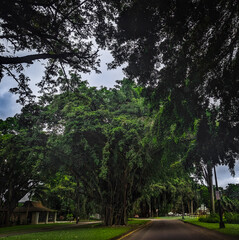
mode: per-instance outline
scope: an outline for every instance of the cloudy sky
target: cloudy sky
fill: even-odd
[[[115,81],[123,79],[124,75],[121,68],[117,68],[116,70],[107,70],[106,63],[110,63],[113,59],[111,55],[108,51],[100,51],[101,59],[101,66],[100,71],[101,69],[102,74],[97,74],[93,72],[90,74],[82,74],[82,79],[88,81],[91,86],[97,86],[95,87],[105,86],[109,88],[113,87],[115,85]],[[0,84],[0,119],[6,119],[7,117],[11,117],[20,112],[21,108],[20,104],[16,103],[17,96],[9,92],[9,89],[17,86],[16,82],[11,78],[5,76],[2,80]],[[34,85],[42,79],[42,77],[44,70],[44,62],[34,61],[36,62],[29,67],[24,70],[25,75],[29,76],[31,80],[30,86],[33,91],[35,95],[39,95],[38,92],[39,89]]]
[[[90,86],[95,86],[99,87],[101,86],[105,86],[109,88],[115,86],[115,81],[123,79],[124,75],[121,68],[115,69],[117,70],[112,70],[108,71],[107,68],[106,63],[108,63],[113,59],[110,53],[106,51],[101,51],[101,74],[96,74],[94,73],[81,75],[83,80],[88,80]],[[16,86],[16,82],[12,79],[8,77],[4,77],[0,84],[0,119],[5,119],[13,116],[21,111],[21,106],[16,103],[17,96],[13,95],[14,94],[9,93],[9,89]],[[235,173],[236,173],[235,177],[232,177],[226,166],[221,166],[217,167],[218,184],[222,187],[224,187],[229,183],[239,183],[239,162],[238,160],[235,169]],[[40,62],[36,62],[25,70],[25,74],[29,76],[31,80],[31,86],[33,90],[36,95],[38,90],[35,84],[41,80],[44,69],[44,65]]]

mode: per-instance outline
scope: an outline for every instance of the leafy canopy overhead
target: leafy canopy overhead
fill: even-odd
[[[23,74],[23,69],[27,66],[37,60],[47,60],[46,67],[45,76],[38,86],[43,87],[47,84],[54,84],[54,81],[49,77],[58,75],[59,68],[65,74],[64,65],[83,73],[90,72],[92,69],[98,72],[97,67],[99,66],[98,51],[93,45],[93,39],[95,32],[98,28],[99,23],[103,22],[103,17],[105,13],[105,6],[101,1],[97,0],[90,1],[60,0],[21,0],[13,1],[1,0],[0,17],[0,79],[6,74],[14,78],[18,83],[18,88],[11,89],[14,92],[27,95],[31,94],[31,90],[28,85],[29,78]]]
[[[151,100],[152,108],[165,112],[160,118],[159,131],[163,123],[165,127],[158,135],[169,132],[174,129],[175,141],[189,134],[189,140],[196,136],[197,144],[192,145],[191,150],[195,149],[193,158],[198,163],[202,158],[211,160],[215,164],[224,162],[233,168],[238,151],[238,143],[239,87],[238,69],[239,53],[238,49],[239,43],[238,11],[239,7],[238,1],[233,0],[211,1],[198,0],[154,1],[135,0],[130,1],[122,0],[117,2],[110,1],[117,14],[116,18],[117,26],[114,32],[104,44],[110,48],[115,60],[109,66],[113,68],[124,63],[128,63],[124,70],[128,77],[137,80],[138,84],[146,87],[146,96]],[[198,133],[194,136],[190,136],[190,128],[192,131],[194,123],[198,122]],[[213,113],[210,118],[211,123],[207,123],[208,119],[207,113]],[[212,152],[208,145],[215,149]]]
[[[152,88],[151,90],[156,92],[153,99],[164,99],[170,95],[186,94],[191,93],[191,99],[195,99],[195,102],[206,107],[211,104],[213,98],[220,106],[225,118],[231,121],[235,121],[238,115],[239,103],[238,99],[239,91],[238,83],[239,39],[238,13],[239,5],[237,0],[207,1],[199,0],[153,1],[135,0],[129,1],[122,0],[120,1],[111,1],[113,5],[118,13],[116,21],[117,25],[113,36],[109,36],[112,40],[105,43],[111,49],[115,59],[110,66],[113,68],[126,62],[128,65],[125,69],[128,77],[137,79],[139,84]]]

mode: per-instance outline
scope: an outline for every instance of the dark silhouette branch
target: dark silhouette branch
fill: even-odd
[[[7,39],[11,38],[16,39],[20,37],[14,34],[10,34],[8,35],[0,35],[0,39]]]
[[[76,55],[74,54],[76,53],[69,53],[51,54],[45,53],[43,54],[36,54],[20,57],[8,57],[0,56],[0,64],[16,64],[25,63],[32,64],[34,60],[45,59],[61,59]]]

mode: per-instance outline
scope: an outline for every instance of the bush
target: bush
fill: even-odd
[[[238,213],[226,212],[224,215],[225,218],[227,223],[232,223],[239,224],[239,215]]]
[[[200,217],[198,220],[201,222],[214,223],[218,223],[220,222],[220,218],[218,214],[214,213],[215,214],[211,214],[208,216],[204,217]]]
[[[66,220],[71,221],[75,220],[74,219],[73,214],[67,214],[66,219]]]

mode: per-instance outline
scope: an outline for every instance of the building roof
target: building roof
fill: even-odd
[[[56,210],[51,209],[44,206],[42,204],[40,201],[36,202],[30,201],[26,201],[22,207],[18,207],[14,209],[14,212],[17,213],[30,212],[56,212]]]

